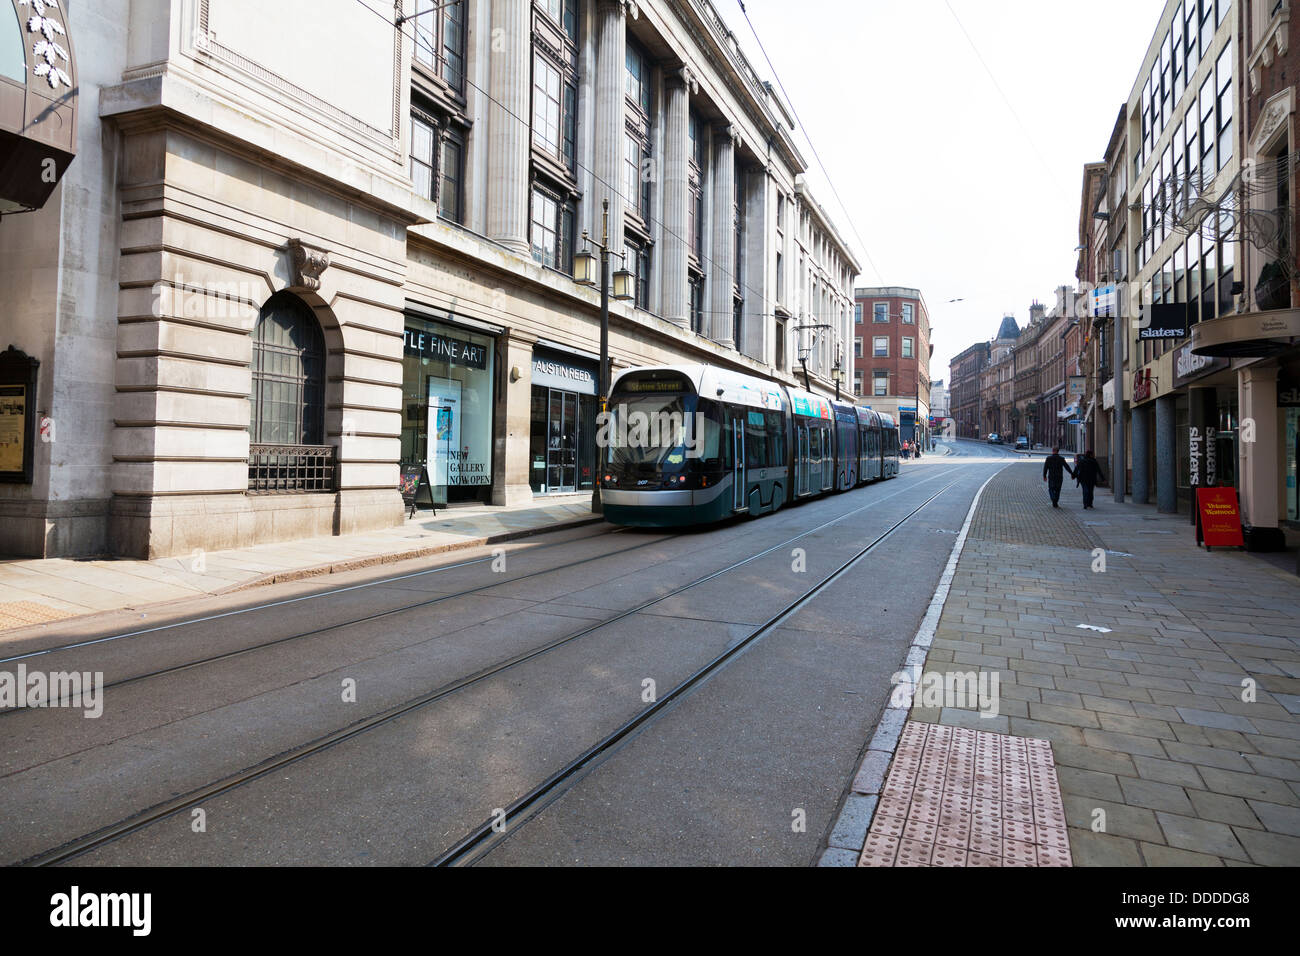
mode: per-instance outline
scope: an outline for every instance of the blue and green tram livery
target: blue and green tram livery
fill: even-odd
[[[705,365],[634,368],[617,375],[611,390],[608,413],[599,425],[597,438],[602,450],[601,495],[606,519],[618,525],[652,527],[702,525],[745,514],[757,517],[803,499],[851,489],[862,483],[898,475],[898,429],[886,415],[743,374]]]

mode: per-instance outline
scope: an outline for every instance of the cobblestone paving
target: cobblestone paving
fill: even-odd
[[[985,489],[925,666],[926,671],[994,672],[999,680],[997,716],[984,717],[968,702],[966,707],[913,707],[912,719],[1052,741],[1075,865],[1300,865],[1300,580],[1242,552],[1198,550],[1186,517],[1157,515],[1151,507],[1115,504],[1105,491],[1092,511],[1082,511],[1079,492],[1067,483],[1060,510],[1052,509],[1042,488],[1041,465],[1012,465]],[[1080,550],[1094,540],[1108,552]]]

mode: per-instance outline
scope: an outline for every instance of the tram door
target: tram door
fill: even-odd
[[[797,494],[802,495],[809,494],[810,445],[807,425],[801,423],[798,427],[798,438],[796,464],[797,476]]]
[[[740,510],[747,508],[745,489],[746,485],[745,433],[745,420],[741,418],[732,418],[732,431],[734,455],[733,492],[733,509]]]
[[[809,443],[809,469],[812,480],[811,484],[812,490],[821,490],[823,486],[822,478],[823,466],[823,433],[821,428],[810,428]]]

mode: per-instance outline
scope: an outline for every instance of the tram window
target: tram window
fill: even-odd
[[[745,443],[746,463],[748,468],[763,468],[768,467],[770,463],[768,459],[769,449],[766,428],[766,420],[762,412],[752,410],[747,412],[745,431]]]
[[[767,437],[769,445],[768,460],[769,466],[778,467],[785,464],[786,454],[786,425],[784,415],[778,412],[765,412]]]
[[[704,413],[703,426],[703,432],[698,450],[699,460],[707,467],[715,468],[720,466],[723,432],[722,424],[719,417],[719,409],[715,406],[701,404],[701,409]]]

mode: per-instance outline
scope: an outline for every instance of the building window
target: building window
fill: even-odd
[[[915,324],[914,307],[912,303],[904,303],[902,306],[902,322],[905,324]]]
[[[646,115],[650,115],[651,101],[651,86],[648,60],[639,48],[630,41],[626,46],[625,60],[626,66],[626,95],[628,100],[635,105]]]
[[[775,322],[774,344],[775,346],[775,366],[778,371],[786,371],[786,323],[782,320],[778,318]]]
[[[627,241],[625,248],[625,266],[635,274],[635,304],[638,308],[649,311],[650,254],[648,244],[634,241]]]
[[[902,358],[915,358],[914,349],[914,338],[910,337],[902,337]]]
[[[873,340],[873,357],[889,357],[889,338],[886,336],[876,336]]]
[[[568,171],[573,172],[575,168],[576,150],[576,83],[546,57],[538,53],[534,58],[533,145],[542,152],[562,163]]]
[[[863,372],[860,370],[855,370],[854,375],[854,396],[863,396]]]
[[[454,91],[463,94],[465,75],[465,22],[464,3],[441,4],[439,0],[417,0],[415,14],[415,60],[436,72]]]
[[[873,303],[873,322],[878,323],[889,323],[888,303]]]
[[[879,369],[873,369],[873,396],[877,397],[886,396],[888,393],[888,378],[889,374],[887,370]]]
[[[628,206],[628,210],[636,214],[643,222],[648,224],[650,220],[650,188],[651,184],[650,167],[650,150],[648,141],[629,132],[625,138],[625,156],[623,194]]]
[[[696,114],[692,112],[689,117],[690,155],[688,166],[688,185],[689,195],[688,204],[689,225],[688,233],[689,251],[698,263],[702,260],[702,236],[705,222],[704,199],[702,185],[702,171],[704,167],[704,147],[701,124]]]
[[[863,341],[861,337],[855,337],[854,342],[854,354],[855,358],[863,358]]]
[[[863,324],[863,308],[860,302],[854,305],[855,324]]]
[[[571,41],[576,43],[577,35],[575,4],[574,0],[543,0],[542,5],[552,20],[563,28]]]
[[[534,187],[532,194],[531,239],[532,255],[534,260],[547,267],[572,274],[575,210],[572,202],[563,201],[542,188]]]
[[[1233,104],[1232,66],[1231,61],[1233,46],[1227,45],[1216,63],[1217,84],[1218,130],[1218,168],[1222,169],[1231,160],[1233,153],[1232,131]]]
[[[449,132],[443,135],[441,153],[438,202],[440,216],[458,223],[463,223],[463,171],[464,141],[458,134]]]
[[[413,114],[410,159],[410,171],[414,190],[417,194],[438,204],[441,217],[458,223],[462,223],[463,139],[458,133],[452,133],[420,114]]]
[[[692,275],[689,281],[690,291],[690,304],[691,326],[692,330],[700,335],[705,333],[704,288],[704,280],[702,276]]]
[[[325,350],[324,339],[317,320],[308,306],[295,296],[283,292],[271,297],[261,310],[253,335],[252,354],[252,392],[250,434],[252,444],[299,445],[324,445],[324,396]]]
[[[784,301],[784,274],[783,257],[781,251],[776,251],[776,301],[779,303]]]

